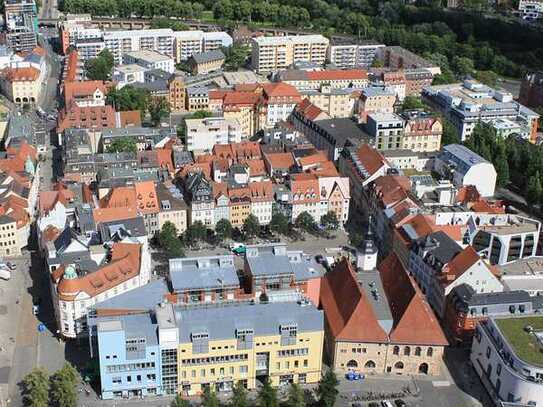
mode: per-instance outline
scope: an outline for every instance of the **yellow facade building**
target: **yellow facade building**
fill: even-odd
[[[33,67],[27,67],[23,68],[8,68],[2,71],[0,77],[0,85],[5,96],[10,100],[20,106],[37,103],[39,98],[42,87],[42,83],[40,71]]]
[[[201,394],[207,386],[216,392],[230,391],[236,383],[241,381],[248,389],[255,389],[257,381],[269,380],[273,386],[291,383],[317,383],[321,377],[323,341],[324,337],[323,314],[312,305],[301,302],[276,302],[251,304],[246,301],[229,305],[201,307],[180,307],[170,304],[157,308],[157,319],[161,343],[173,345],[177,341],[177,379],[177,392],[187,396]],[[173,362],[170,351],[170,362]]]

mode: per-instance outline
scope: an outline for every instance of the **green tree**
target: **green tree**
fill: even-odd
[[[65,363],[63,367],[54,374],[51,378],[51,396],[54,403],[59,407],[75,407],[77,403],[77,393],[76,388],[78,381],[78,374],[74,367],[70,363]]]
[[[468,75],[472,75],[474,71],[474,64],[472,59],[465,57],[456,56],[453,58],[452,65],[454,70],[457,75],[462,78]]]
[[[421,100],[420,97],[414,96],[406,96],[402,104],[402,109],[403,111],[410,110],[423,109],[425,106]]]
[[[185,31],[190,29],[190,27],[184,23],[180,21],[167,18],[156,18],[151,21],[150,28],[153,29],[169,28],[175,31]]]
[[[137,145],[136,141],[132,138],[126,137],[122,137],[124,138],[119,138],[112,141],[110,145],[107,145],[106,152],[111,153],[124,152],[137,153]]]
[[[166,252],[170,257],[183,257],[184,255],[183,245],[179,238],[176,226],[170,221],[166,221],[163,225],[161,231],[159,232],[158,239],[159,244]]]
[[[194,244],[195,242],[205,240],[207,233],[207,229],[201,221],[196,221],[188,226],[185,232],[184,237],[186,241],[190,244]]]
[[[257,398],[258,407],[277,407],[279,406],[276,389],[272,387],[270,382],[267,378],[263,385],[258,393]]]
[[[288,398],[285,404],[285,407],[304,407],[306,406],[304,394],[303,390],[297,383],[291,383],[288,394]]]
[[[213,113],[209,111],[205,110],[200,110],[196,111],[189,116],[184,119],[202,119],[210,117],[214,116],[213,115]]]
[[[330,211],[321,217],[321,224],[327,229],[334,230],[338,228],[339,226],[339,221],[335,212],[334,211]]]
[[[155,127],[160,125],[162,119],[168,115],[170,111],[170,107],[168,101],[165,97],[161,97],[157,98],[152,98],[148,106],[148,110],[151,117],[151,121]]]
[[[232,225],[228,219],[220,219],[215,226],[215,232],[217,236],[220,240],[229,239],[232,237],[233,229]]]
[[[355,232],[350,232],[349,235],[349,240],[350,244],[354,247],[359,247],[362,243],[364,239],[364,237],[361,233]]]
[[[443,118],[441,118],[443,128],[441,141],[441,145],[443,146],[451,144],[461,144],[461,139],[459,134],[455,127],[447,120]]]
[[[37,367],[25,376],[23,380],[23,397],[26,405],[30,407],[47,407],[49,404],[49,375],[43,368]]]
[[[85,66],[85,70],[87,79],[92,80],[99,80],[106,81],[111,79],[111,75],[114,64],[114,59],[112,53],[107,49],[102,50],[96,58],[90,59],[86,61]]]
[[[318,398],[318,403],[320,407],[334,407],[338,393],[337,386],[340,384],[334,372],[330,368],[326,373],[321,379],[319,383],[318,387],[316,391]]]
[[[202,406],[205,407],[219,407],[219,401],[215,392],[211,390],[209,386],[206,386],[203,393],[202,400]]]
[[[229,406],[232,407],[249,407],[250,403],[247,396],[247,391],[241,381],[238,381],[234,386],[231,401],[230,399]]]
[[[295,221],[295,225],[305,231],[310,232],[316,230],[316,224],[314,219],[313,216],[306,211],[303,211],[303,212],[299,214]]]
[[[282,213],[280,212],[275,212],[277,213],[273,213],[272,218],[270,222],[270,229],[275,232],[283,235],[287,235],[289,230],[289,221],[287,217]]]
[[[248,58],[250,54],[250,48],[244,44],[234,43],[232,46],[221,49],[225,56],[225,69],[229,71],[236,71],[240,68],[243,67]]]
[[[150,98],[148,90],[136,88],[131,85],[127,85],[119,90],[113,88],[107,93],[106,102],[114,107],[116,111],[129,111],[138,110],[143,113],[145,112]]]
[[[170,404],[170,407],[190,407],[190,403],[188,400],[184,399],[178,394],[177,394]]]
[[[505,187],[509,182],[510,176],[509,166],[504,146],[502,142],[501,146],[493,159],[494,166],[497,173],[497,178],[496,182],[497,186],[501,187]]]
[[[243,229],[247,237],[252,238],[250,237],[254,237],[259,234],[260,228],[260,224],[258,219],[255,215],[251,214],[248,215],[243,224]]]
[[[526,190],[525,195],[527,202],[530,206],[534,206],[540,202],[543,195],[543,188],[541,184],[540,174],[538,170],[534,175],[529,178],[528,181]]]
[[[475,74],[475,78],[479,81],[491,87],[496,87],[498,83],[498,75],[494,72],[490,70],[480,70],[482,71],[477,71]]]

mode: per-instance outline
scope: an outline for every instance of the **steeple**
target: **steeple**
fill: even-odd
[[[372,220],[371,215],[368,220],[368,229],[364,240],[361,245],[358,249],[357,254],[357,267],[365,271],[372,270],[376,269],[377,264],[378,250],[373,240],[373,236],[371,228],[371,224]]]

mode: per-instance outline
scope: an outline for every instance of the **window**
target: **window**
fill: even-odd
[[[420,347],[416,347],[415,352],[415,356],[420,356],[421,354],[421,349]]]
[[[410,354],[410,347],[408,346],[407,345],[404,349],[404,355],[409,356]]]
[[[486,353],[486,357],[489,358],[491,353],[491,351],[490,347],[487,347]]]
[[[127,377],[127,381],[129,384],[132,380],[132,379],[130,375],[128,376]]]
[[[399,346],[394,346],[393,350],[393,354],[395,355],[399,355],[400,350]]]
[[[431,347],[430,346],[427,350],[427,355],[428,357],[432,357],[433,355],[433,348]]]
[[[503,365],[499,364],[497,365],[496,374],[499,376],[501,374],[502,366]]]

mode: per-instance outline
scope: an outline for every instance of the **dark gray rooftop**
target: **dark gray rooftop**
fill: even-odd
[[[323,267],[314,260],[312,256],[306,256],[300,251],[286,251],[286,244],[273,244],[271,245],[262,245],[248,246],[246,254],[245,261],[249,268],[251,274],[256,277],[287,275],[293,275],[297,281],[304,281],[322,276],[324,271]]]
[[[146,236],[147,234],[143,217],[139,216],[138,217],[127,219],[122,219],[100,223],[99,228],[100,234],[103,242],[106,242],[116,237],[120,239],[127,237],[139,237]]]
[[[303,332],[313,332],[323,330],[323,312],[317,309],[311,304],[299,304],[295,302],[278,302],[265,304],[243,304],[229,305],[213,308],[202,308],[188,309],[174,308],[179,328],[179,343],[186,343],[191,342],[191,333],[203,331],[209,333],[209,340],[215,340],[235,338],[236,329],[247,329],[252,328],[255,336],[262,336],[277,335],[280,331],[280,326],[287,324],[296,324],[298,333]]]
[[[433,257],[439,261],[443,265],[451,261],[456,255],[462,251],[462,248],[444,232],[439,231],[430,234],[425,237],[418,240],[417,243],[419,247],[423,247],[429,251]]]
[[[528,292],[522,290],[508,291],[489,293],[478,293],[470,286],[466,284],[461,284],[453,289],[458,299],[462,300],[467,306],[475,306],[499,304],[508,304],[512,303],[516,304],[524,302],[526,303],[531,302],[531,298]]]
[[[155,306],[162,302],[164,298],[169,292],[167,284],[163,278],[159,280],[156,280],[145,285],[108,299],[101,302],[95,305],[95,309],[114,309],[137,310],[154,310]]]
[[[217,256],[186,258],[169,259],[169,270],[173,291],[178,292],[206,289],[212,289],[224,287],[239,287],[239,281],[234,264],[234,260],[232,255]]]
[[[225,59],[225,55],[219,50],[214,50],[210,51],[193,54],[192,57],[197,64],[200,64],[219,60],[223,60]]]

